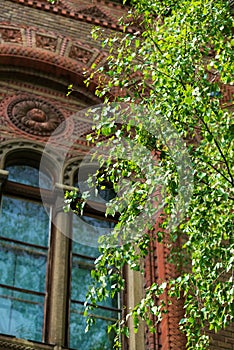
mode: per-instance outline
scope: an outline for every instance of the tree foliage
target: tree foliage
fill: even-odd
[[[127,18],[122,19],[123,33],[107,38],[99,27],[93,34],[109,52],[107,63],[104,67],[95,67],[87,80],[88,85],[94,74],[99,74],[99,85],[96,91],[98,96],[105,99],[107,113],[97,113],[95,121],[95,133],[87,138],[101,148],[100,135],[108,139],[108,156],[99,158],[101,167],[105,166],[105,172],[99,176],[99,183],[104,179],[112,182],[117,195],[106,209],[109,215],[121,214],[114,232],[115,238],[123,231],[126,236],[131,232],[145,232],[117,247],[107,240],[101,249],[101,254],[92,273],[94,284],[86,299],[93,305],[109,295],[113,297],[124,288],[125,284],[121,271],[126,263],[134,270],[140,270],[141,262],[148,253],[150,238],[149,231],[154,230],[155,239],[161,241],[164,237],[163,228],[167,228],[171,217],[177,213],[178,194],[181,190],[177,165],[169,147],[162,138],[149,131],[159,115],[172,126],[186,146],[193,169],[193,192],[179,223],[170,226],[170,238],[172,245],[181,234],[185,238],[183,246],[173,257],[175,264],[189,256],[190,267],[181,270],[177,278],[166,281],[160,285],[155,282],[147,289],[143,299],[128,315],[113,326],[118,333],[129,334],[127,319],[132,316],[137,331],[139,319],[145,320],[151,330],[155,329],[151,315],[156,315],[156,322],[160,322],[167,306],[159,296],[166,290],[171,297],[184,297],[184,317],[179,324],[187,339],[187,349],[205,349],[209,346],[207,330],[218,330],[228,325],[234,317],[233,300],[234,293],[233,280],[234,242],[233,228],[234,206],[234,166],[233,162],[234,126],[232,117],[233,99],[224,100],[225,88],[233,86],[234,58],[233,20],[229,1],[213,0],[140,0],[132,2]],[[147,121],[143,121],[133,113],[125,113],[120,125],[107,111],[113,98],[109,92],[118,89],[118,97],[114,98],[115,102],[134,104],[147,110]],[[164,199],[162,209],[164,221],[157,231],[152,222],[145,219],[155,215],[153,203],[147,204],[147,197],[159,199],[152,190],[163,183],[161,195]],[[139,154],[132,159],[124,157],[123,149],[134,148],[135,144],[146,147],[152,154],[157,155],[157,161],[149,164],[146,153]],[[149,210],[143,220],[138,220],[140,213]],[[146,177],[152,170],[157,176],[153,178]],[[123,186],[124,178],[132,186]],[[121,347],[117,335],[116,348]],[[87,306],[87,315],[92,306]],[[94,321],[89,317],[89,325]],[[120,142],[124,136],[125,143]]]

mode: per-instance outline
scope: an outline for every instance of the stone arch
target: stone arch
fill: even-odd
[[[38,70],[66,82],[74,82],[94,94],[96,85],[96,81],[90,82],[88,89],[84,83],[84,72],[90,71],[92,65],[98,66],[106,61],[106,54],[96,48],[91,46],[84,42],[72,39],[53,32],[48,32],[44,30],[20,25],[15,25],[8,23],[0,23],[0,64],[4,66],[14,65],[18,67],[26,67],[29,69]]]
[[[5,165],[11,164],[15,161],[24,160],[30,165],[37,165],[39,168],[41,158],[43,153],[43,160],[44,164],[43,165],[53,178],[55,183],[61,181],[61,172],[60,163],[61,161],[59,153],[56,153],[54,150],[49,152],[45,152],[43,144],[38,143],[34,142],[25,141],[24,139],[19,140],[9,141],[4,142],[1,144],[0,157],[0,169],[4,169]]]
[[[75,157],[68,161],[65,165],[63,173],[63,180],[65,185],[73,186],[73,181],[75,173],[76,173],[79,166],[84,156],[82,155]]]

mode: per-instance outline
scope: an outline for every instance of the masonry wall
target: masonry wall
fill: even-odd
[[[99,102],[93,94],[95,86],[91,86],[88,91],[82,83],[83,72],[88,69],[95,62],[99,64],[105,61],[105,54],[102,50],[100,42],[92,40],[91,31],[94,25],[101,26],[107,36],[116,32],[121,33],[121,28],[118,24],[118,18],[126,11],[120,4],[101,1],[76,0],[68,1],[58,1],[56,5],[49,5],[46,0],[1,0],[0,5],[0,58],[1,68],[0,95],[2,106],[7,99],[18,93],[25,94],[31,93],[46,99],[49,103],[54,104],[68,116],[77,110]],[[185,349],[185,337],[177,330],[178,323],[183,314],[183,304],[181,300],[175,300],[155,335],[150,335],[146,330],[146,341],[145,350],[180,350]],[[146,286],[158,279],[163,280],[176,275],[176,271],[167,261],[167,241],[162,244],[152,243],[152,252],[146,260],[146,271],[145,280]],[[225,330],[213,335],[213,341],[210,350],[234,350],[234,330],[232,325]],[[78,95],[66,97],[66,88],[69,83],[78,83]],[[224,87],[225,91],[224,102],[229,103],[230,97],[233,93],[233,89]],[[6,349],[6,339],[1,339],[0,344],[0,349]],[[87,149],[85,141],[81,138],[79,142],[84,148],[84,154]],[[28,137],[36,142],[41,140],[39,136]],[[34,76],[30,75],[30,71],[36,70]],[[84,123],[79,127],[84,128],[84,135],[86,130]],[[15,71],[18,71],[18,77],[15,76]],[[23,132],[21,137],[26,137]],[[10,134],[8,139],[14,136]],[[17,38],[19,32],[21,36]]]
[[[70,11],[68,8],[62,12],[63,6],[56,7],[56,5],[48,5],[46,1],[19,1],[1,0],[0,7],[0,21],[28,26],[32,26],[49,31],[55,32],[59,35],[62,35],[91,44],[94,47],[100,48],[101,46],[100,42],[92,40],[91,32],[95,25],[101,25],[107,35],[117,31],[121,31],[121,28],[117,25],[119,17],[124,14],[125,10],[122,6],[114,3],[108,3],[108,7],[104,1],[101,8],[104,11],[101,18],[97,18],[95,14],[92,14],[92,8],[90,5],[90,1],[83,1],[87,6],[91,8],[90,15],[83,15],[80,13],[75,16],[74,11]],[[45,6],[38,6],[42,4]]]

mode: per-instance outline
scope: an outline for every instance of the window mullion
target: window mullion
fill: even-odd
[[[60,346],[64,346],[66,343],[66,337],[67,311],[68,286],[69,270],[69,234],[71,229],[70,216],[62,211],[63,196],[57,192],[57,199],[56,203],[61,203],[61,205],[56,205],[54,209],[53,218],[53,229],[51,247],[51,268],[49,292],[48,297],[49,313],[47,319],[48,339],[45,340],[50,343],[55,343]]]

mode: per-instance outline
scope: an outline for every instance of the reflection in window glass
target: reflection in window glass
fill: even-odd
[[[1,316],[0,325],[0,333],[4,333],[27,339],[42,341],[43,319],[45,292],[46,270],[49,235],[49,218],[42,204],[14,198],[3,196],[0,218],[0,281],[1,285],[0,294],[0,312]]]
[[[76,253],[81,254],[83,250],[86,255],[94,256],[98,256],[99,253],[97,248],[99,244],[98,243],[99,237],[106,236],[104,235],[109,235],[112,231],[115,223],[97,219],[92,217],[84,216],[79,217],[74,215],[73,222],[73,242],[75,242],[74,247]],[[96,246],[96,250],[94,249]]]
[[[1,219],[1,229],[0,236],[1,236],[25,242],[36,245],[44,246],[48,246],[49,218],[45,209],[40,203],[36,203],[19,199],[3,196],[2,200]]]
[[[71,297],[70,320],[70,347],[75,349],[96,350],[113,350],[113,335],[107,332],[108,325],[116,321],[119,315],[117,298],[104,300],[95,311],[96,324],[92,327],[88,333],[85,333],[86,324],[86,320],[83,315],[83,306],[88,288],[92,282],[90,273],[94,265],[94,260],[98,257],[99,253],[97,246],[98,245],[97,241],[98,237],[108,233],[113,229],[114,224],[106,221],[102,221],[94,218],[84,216],[81,218],[74,216],[72,259],[72,282]]]
[[[114,337],[112,333],[107,334],[107,329],[110,324],[116,321],[119,313],[106,310],[101,312],[99,308],[96,312],[96,323],[93,325],[88,333],[84,333],[86,325],[86,321],[83,315],[84,310],[83,306],[76,303],[72,303],[71,307],[70,318],[70,347],[75,349],[96,350],[113,350],[113,339]],[[100,311],[100,313],[97,312]]]
[[[6,170],[9,171],[9,175],[8,179],[11,181],[17,182],[22,184],[29,185],[35,187],[39,187],[47,189],[51,189],[52,187],[52,181],[50,177],[47,174],[40,172],[37,168],[26,165],[14,165],[12,166],[6,167]]]
[[[1,287],[0,290],[0,332],[6,334],[10,334],[20,338],[36,340],[41,341],[42,336],[43,318],[44,300],[44,296],[28,294],[21,292],[10,290],[10,289]]]
[[[21,245],[6,241],[0,240],[0,270],[1,284],[19,288],[23,288],[29,290],[40,292],[45,292],[45,279],[46,269],[47,251],[40,250],[30,247],[30,248],[25,245]]]

